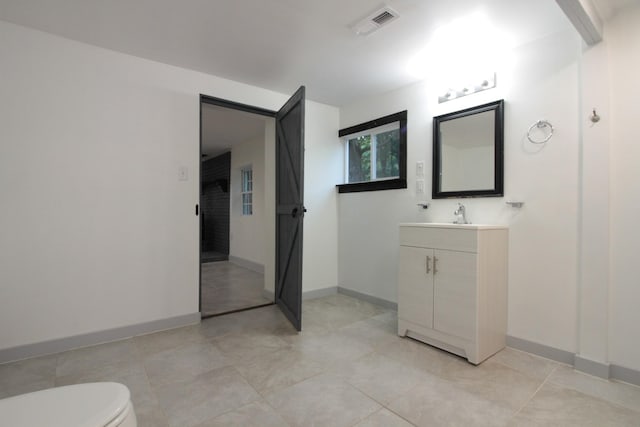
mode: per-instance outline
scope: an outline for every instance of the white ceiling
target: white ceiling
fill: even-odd
[[[593,0],[593,3],[602,19],[606,21],[616,15],[617,13],[634,4],[638,4],[640,0]]]
[[[264,139],[265,125],[265,120],[273,120],[273,118],[207,104],[202,104],[202,153],[208,156],[202,160],[206,160],[231,150],[231,146],[259,137]]]
[[[569,23],[554,0],[386,0],[387,4],[400,13],[400,18],[367,37],[355,35],[348,27],[383,5],[382,0],[79,0],[0,0],[0,19],[114,50],[286,93],[292,93],[302,84],[306,85],[308,99],[339,106],[372,94],[388,91],[417,81],[407,70],[408,60],[424,47],[438,28],[460,17],[476,12],[484,13],[498,30],[509,35],[515,46],[569,27]],[[598,0],[605,3],[636,0]]]
[[[415,82],[417,78],[408,72],[408,63],[412,56],[423,50],[437,29],[459,18],[478,12],[486,16],[498,32],[508,35],[514,45],[520,45],[554,32],[570,28],[570,24],[554,0],[386,0],[255,0],[0,0],[0,19],[94,45],[165,63],[199,71],[285,93],[291,93],[304,83],[309,99],[339,106],[370,95],[387,91]],[[230,149],[234,145],[264,133],[264,117],[206,105],[203,109],[203,152],[212,157]],[[355,35],[350,26],[385,4],[399,12],[400,18],[367,37]],[[592,0],[604,20],[640,0]]]

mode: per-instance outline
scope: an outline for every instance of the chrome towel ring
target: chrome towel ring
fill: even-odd
[[[552,125],[549,121],[545,120],[538,120],[530,126],[527,132],[527,137],[530,142],[536,144],[541,144],[545,143],[549,141],[553,135],[554,129]],[[536,140],[531,137],[531,132],[534,128],[541,129],[541,130],[548,127],[549,128],[549,132],[547,136],[542,140]]]

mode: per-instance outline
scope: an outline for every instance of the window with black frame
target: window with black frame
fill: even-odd
[[[340,130],[339,135],[345,146],[345,183],[337,186],[340,193],[406,188],[406,134],[407,110]]]

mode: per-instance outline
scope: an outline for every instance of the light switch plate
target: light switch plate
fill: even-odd
[[[424,194],[424,180],[417,180],[416,183],[416,194]]]
[[[187,181],[188,179],[188,168],[185,166],[180,166],[178,172],[178,176],[180,181]]]
[[[424,163],[423,161],[420,161],[416,162],[416,177],[424,177]]]

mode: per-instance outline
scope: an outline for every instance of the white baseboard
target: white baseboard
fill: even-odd
[[[3,349],[0,349],[0,364],[45,355],[58,353],[82,347],[90,346],[160,331],[199,323],[201,318],[200,312],[185,315],[162,319],[116,328],[57,339]]]
[[[572,352],[558,349],[541,344],[510,336],[507,336],[507,346],[572,366],[577,370],[598,377],[606,379],[613,379],[640,386],[640,371],[617,365],[590,360]]]
[[[387,300],[376,297],[356,291],[341,287],[338,287],[338,293],[339,293],[359,299],[369,302],[373,304],[397,311],[397,303]]]

